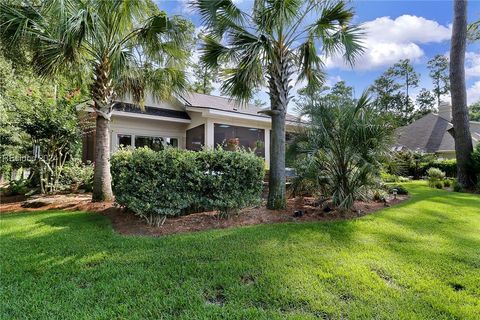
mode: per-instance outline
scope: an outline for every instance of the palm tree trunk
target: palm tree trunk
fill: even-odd
[[[466,98],[465,71],[464,66],[466,44],[467,22],[467,0],[455,0],[454,5],[454,18],[451,42],[450,59],[450,74],[451,90],[452,112],[452,117],[457,165],[457,177],[459,184],[466,188],[472,188],[475,184],[475,175],[470,166],[470,157],[473,150],[472,139],[469,126],[469,119]]]
[[[110,67],[108,59],[104,58],[96,68],[94,82],[92,85],[92,95],[95,105],[95,109],[97,113],[96,122],[95,147],[95,153],[94,176],[92,201],[109,201],[113,199],[113,194],[111,184],[110,159],[110,120],[113,91],[109,77],[110,73]]]
[[[111,184],[110,161],[109,162],[110,154],[110,121],[102,116],[97,114],[96,123],[96,129],[95,160],[92,202],[93,201],[109,201],[113,199],[113,194]]]
[[[285,122],[288,103],[290,99],[289,94],[290,86],[289,82],[291,74],[290,65],[288,61],[279,49],[278,59],[271,64],[269,75],[269,92],[271,105],[271,109],[270,113],[271,117],[272,132],[271,136],[270,157],[269,186],[269,192],[267,202],[267,208],[275,210],[286,208],[286,186],[285,163],[285,145],[286,141],[285,134]]]
[[[272,122],[272,129],[270,151],[270,160],[269,183],[269,192],[268,196],[267,207],[274,210],[282,209],[286,207],[286,198],[285,194],[286,190],[285,185],[286,185],[285,164],[285,114],[279,113],[277,114],[272,114],[271,124]]]

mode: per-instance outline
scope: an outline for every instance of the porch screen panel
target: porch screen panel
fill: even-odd
[[[234,150],[239,147],[243,147],[248,150],[248,149],[255,150],[255,154],[262,157],[265,157],[265,133],[264,129],[235,126],[220,124],[214,124],[214,145],[220,145],[227,150]]]
[[[190,150],[199,151],[205,143],[205,125],[202,125],[195,127],[186,131],[186,149]]]

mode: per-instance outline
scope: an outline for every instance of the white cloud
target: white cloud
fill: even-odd
[[[480,81],[476,81],[472,86],[467,89],[467,104],[469,105],[478,101],[480,101]]]
[[[472,77],[480,77],[480,53],[470,52],[466,52],[465,59],[465,74],[467,78]]]
[[[390,65],[401,59],[408,59],[415,61],[422,57],[425,53],[418,44],[437,42],[441,42],[449,39],[451,34],[451,27],[441,25],[435,21],[416,16],[408,15],[403,15],[394,19],[387,17],[382,17],[364,23],[365,36],[363,43],[365,50],[364,54],[357,61],[353,69],[362,70],[372,69],[384,66]],[[343,62],[340,56],[325,59],[327,68],[339,67],[345,69],[351,68]]]

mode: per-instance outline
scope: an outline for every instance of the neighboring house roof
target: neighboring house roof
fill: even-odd
[[[164,117],[190,120],[190,117],[187,112],[161,108],[146,106],[143,109],[143,110],[133,104],[122,102],[116,102],[112,108],[117,111],[148,115]]]
[[[441,151],[455,151],[455,144],[453,136],[449,131],[453,128],[453,125],[445,118],[436,114],[430,113],[406,126],[398,128],[395,132],[395,141],[394,150],[408,149],[413,151],[417,151],[429,153],[433,153]],[[472,136],[472,141],[476,144],[480,137],[480,127],[471,124],[470,128]]]
[[[183,100],[186,102],[187,106],[199,108],[205,108],[237,113],[239,114],[243,114],[269,118],[269,116],[258,112],[268,109],[263,109],[251,104],[243,104],[236,100],[223,97],[191,92],[182,96]],[[300,122],[300,119],[292,115],[287,114],[286,119],[293,122]]]

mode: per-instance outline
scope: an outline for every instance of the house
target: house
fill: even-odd
[[[111,152],[115,151],[121,146],[141,147],[147,146],[154,150],[160,150],[167,146],[191,150],[199,150],[203,147],[213,147],[220,145],[227,149],[239,146],[255,150],[256,154],[264,158],[269,167],[271,118],[266,115],[259,113],[262,109],[250,104],[240,105],[237,101],[222,97],[196,93],[189,93],[170,102],[162,102],[156,101],[150,96],[146,97],[144,111],[137,107],[128,99],[115,103],[110,127],[111,133]],[[84,135],[83,142],[83,161],[94,160],[94,133]],[[299,123],[299,119],[288,114],[286,126],[287,132],[293,132]]]
[[[450,103],[440,103],[438,114],[430,113],[408,125],[397,129],[395,133],[395,143],[393,149],[396,151],[406,150],[417,151],[425,153],[434,153],[441,158],[455,158],[455,144],[453,136],[453,126],[451,122],[452,116],[452,109]],[[480,122],[470,121],[470,129],[474,146],[480,141]]]

